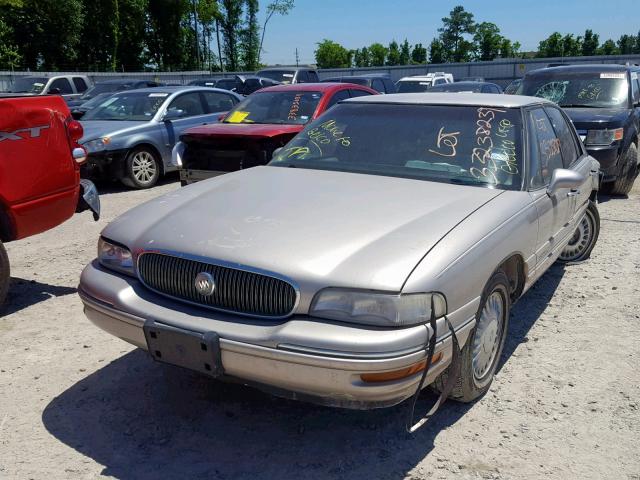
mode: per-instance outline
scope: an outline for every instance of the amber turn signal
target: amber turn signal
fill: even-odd
[[[360,375],[362,381],[368,383],[376,383],[392,381],[402,379],[423,371],[426,365],[426,359],[407,367],[398,370],[376,373],[368,373]],[[442,352],[439,352],[433,355],[432,366],[442,360]]]

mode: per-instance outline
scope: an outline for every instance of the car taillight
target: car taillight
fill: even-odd
[[[73,119],[68,122],[67,129],[70,137],[72,141],[77,142],[82,138],[83,134],[83,128],[81,124],[76,120]]]
[[[81,164],[85,162],[87,158],[87,153],[85,148],[77,142],[83,137],[83,127],[79,122],[71,117],[68,117],[65,123],[70,147],[74,161],[78,164]]]

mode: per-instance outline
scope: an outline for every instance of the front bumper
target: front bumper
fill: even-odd
[[[619,173],[619,167],[618,162],[620,146],[617,144],[609,146],[587,146],[587,150],[588,154],[595,158],[600,163],[600,167],[603,175],[602,181],[607,182],[614,181],[617,177]]]
[[[198,170],[192,169],[180,169],[180,180],[182,185],[190,184],[227,173],[229,172],[224,171]]]
[[[84,179],[80,179],[80,194],[78,200],[78,204],[76,208],[76,213],[82,212],[86,210],[91,210],[93,215],[94,221],[98,221],[100,217],[100,200],[98,192],[94,184],[90,180]]]
[[[126,149],[121,149],[117,150],[106,150],[98,152],[89,152],[86,163],[81,166],[81,177],[88,178],[105,180],[114,179],[119,179],[125,176],[125,160],[128,150]]]
[[[424,348],[430,329],[424,325],[401,329],[377,329],[326,322],[296,314],[285,321],[258,320],[216,312],[170,300],[146,289],[137,279],[121,276],[105,270],[94,261],[83,270],[78,292],[84,304],[85,315],[98,327],[140,348],[147,349],[143,326],[148,319],[170,326],[198,333],[215,332],[219,337],[222,364],[227,377],[288,398],[302,399],[326,405],[363,409],[391,406],[404,400],[414,393],[420,378],[420,373],[398,380],[379,383],[364,383],[360,374],[393,371],[413,365],[425,358]],[[448,333],[439,338],[435,353],[442,352],[442,359],[430,369],[425,385],[432,383],[451,361],[451,339]],[[475,323],[474,316],[458,327],[457,334],[462,346]],[[464,308],[465,315],[477,308],[477,302]],[[447,331],[443,324],[439,331]]]

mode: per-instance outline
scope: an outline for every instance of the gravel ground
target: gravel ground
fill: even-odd
[[[213,382],[184,371],[153,363],[146,354],[100,331],[86,320],[75,290],[82,267],[94,257],[98,233],[110,220],[136,204],[179,187],[177,183],[166,183],[149,191],[111,191],[102,195],[103,218],[95,224],[87,212],[44,234],[8,245],[13,277],[8,306],[0,320],[0,479],[75,479],[108,478],[131,479],[215,478],[224,479],[297,478],[311,479],[482,478],[640,479],[640,308],[640,180],[628,199],[601,199],[602,231],[591,260],[581,265],[552,267],[514,308],[501,368],[489,393],[472,406],[447,402],[434,419],[412,437],[403,432],[406,404],[381,411],[351,411],[326,408],[274,398],[244,386]],[[423,409],[431,397],[424,393]]]

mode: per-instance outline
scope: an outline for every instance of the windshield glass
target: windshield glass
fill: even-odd
[[[547,99],[556,103],[562,107],[582,107],[605,108],[628,107],[628,85],[625,72],[586,73],[582,72],[571,73],[567,72],[558,72],[558,73],[530,76],[525,78],[519,91],[522,95],[535,96]]]
[[[345,103],[336,105],[325,115],[311,123],[276,155],[270,164],[274,166],[307,168],[391,176],[517,190],[521,188],[522,165],[521,116],[518,109],[474,107]]]
[[[48,80],[47,78],[43,77],[25,77],[23,78],[19,78],[15,80],[12,86],[8,91],[12,93],[30,93],[41,94]]]
[[[150,121],[158,111],[167,98],[169,94],[161,92],[153,93],[130,91],[125,91],[113,95],[103,102],[97,107],[89,111],[83,118],[83,120],[111,120],[134,121]]]
[[[268,78],[284,84],[288,84],[292,83],[295,73],[294,71],[288,70],[265,70],[257,72],[256,76]]]
[[[102,103],[111,96],[111,92],[101,93],[96,95],[92,98],[82,104],[79,108],[85,109],[89,109],[94,108]]]
[[[400,81],[397,86],[398,88],[398,93],[413,93],[424,92],[428,90],[431,86],[431,81]]]
[[[224,123],[246,123],[269,124],[305,124],[312,118],[322,96],[321,92],[306,92],[287,91],[285,92],[260,92],[251,95],[237,105],[224,119]]]
[[[438,85],[433,87],[428,91],[433,92],[481,92],[483,84],[475,84],[465,83],[461,84],[451,83],[453,84],[448,84]]]
[[[114,92],[125,89],[127,87],[121,84],[105,83],[98,83],[86,91],[79,99],[88,100],[93,98],[102,93],[107,93]]]

